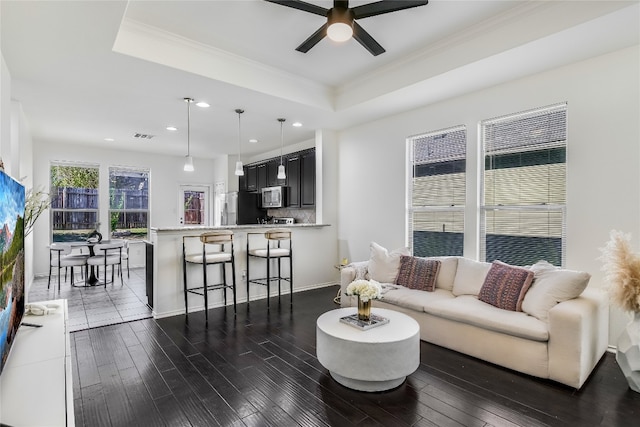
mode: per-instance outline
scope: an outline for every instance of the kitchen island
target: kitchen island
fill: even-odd
[[[252,224],[214,227],[198,226],[164,227],[151,227],[151,242],[153,246],[152,269],[153,293],[153,318],[161,318],[185,313],[183,285],[182,248],[183,236],[197,236],[207,231],[222,230],[232,230],[234,234],[234,248],[236,268],[236,288],[238,304],[246,302],[246,241],[248,232],[254,233],[273,228],[286,228],[292,230],[293,258],[293,287],[295,292],[338,284],[339,272],[333,267],[338,261],[336,232],[333,226],[326,224],[296,224],[284,225],[262,224]],[[202,285],[202,267],[188,266],[188,279],[191,286]],[[209,308],[219,307],[225,304],[222,291],[212,291],[209,295]],[[204,298],[189,293],[189,311],[201,311],[204,307]],[[252,260],[251,269],[251,277],[266,277],[266,266],[264,262],[255,264]],[[252,284],[250,294],[252,300],[266,298],[266,287]],[[212,275],[209,279],[211,283],[219,278],[218,267],[209,266]],[[289,293],[289,283],[281,288],[284,295]],[[271,286],[272,296],[277,295],[277,284]],[[252,237],[251,244],[257,246],[259,242]],[[288,266],[283,267],[283,272],[288,276]],[[227,304],[233,304],[229,294]],[[289,296],[282,303],[289,304]]]

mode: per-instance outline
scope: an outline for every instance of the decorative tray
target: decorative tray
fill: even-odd
[[[373,314],[370,315],[370,321],[365,321],[359,320],[357,313],[352,315],[346,316],[340,318],[340,322],[347,324],[361,330],[366,330],[389,323],[389,319],[384,317]]]

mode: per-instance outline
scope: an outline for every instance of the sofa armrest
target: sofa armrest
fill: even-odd
[[[366,269],[369,261],[364,261],[360,262],[355,262],[348,265],[341,269],[340,275],[341,279],[340,298],[342,308],[343,307],[348,307],[353,306],[357,304],[357,300],[355,297],[346,295],[346,289],[348,285],[356,279],[357,275],[358,269]]]
[[[598,289],[587,289],[577,298],[557,304],[549,312],[549,378],[579,389],[584,383],[606,350],[608,345],[609,301],[605,292]]]

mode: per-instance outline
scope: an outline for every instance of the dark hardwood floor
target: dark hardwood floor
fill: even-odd
[[[337,306],[332,302],[337,286],[294,294],[294,309],[289,308],[289,297],[271,300],[271,311],[267,313],[265,300],[239,305],[236,317],[232,308],[210,309],[208,329],[202,313],[191,314],[187,324],[183,315],[159,320],[147,319],[71,333],[76,425],[84,426],[436,426],[640,426],[640,395],[631,391],[618,368],[613,354],[607,353],[583,388],[578,391],[559,384],[529,377],[423,342],[421,346],[421,366],[398,389],[380,393],[357,392],[336,384],[317,360],[315,354],[315,320],[322,313]]]

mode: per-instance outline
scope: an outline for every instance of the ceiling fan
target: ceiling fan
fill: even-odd
[[[366,31],[355,20],[420,6],[427,5],[429,1],[412,1],[384,0],[349,8],[349,1],[334,0],[332,9],[328,9],[298,0],[264,0],[269,2],[326,17],[328,21],[295,49],[300,52],[306,53],[326,36],[335,41],[345,41],[353,37],[374,56],[384,53],[385,49]]]

